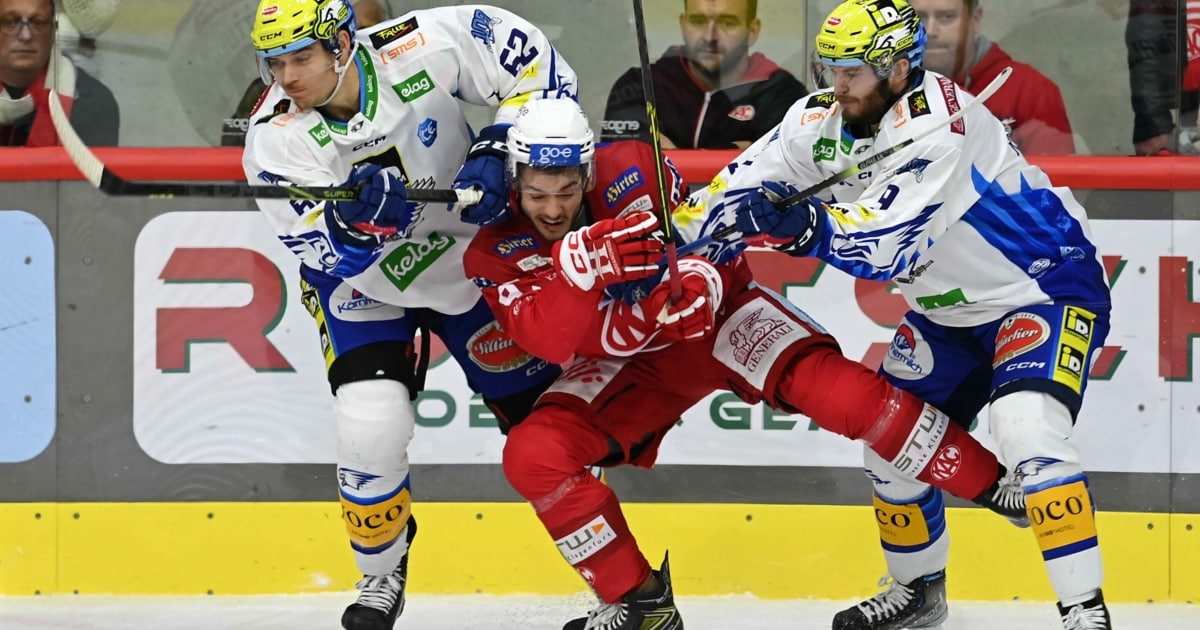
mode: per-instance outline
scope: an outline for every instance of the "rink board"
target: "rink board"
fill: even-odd
[[[249,594],[313,592],[349,589],[357,577],[344,537],[337,503],[55,503],[0,504],[5,544],[0,550],[0,594]],[[870,507],[724,504],[628,504],[626,514],[646,556],[656,565],[668,547],[677,591],[691,595],[751,594],[764,598],[846,598],[874,593],[876,579],[885,574]],[[422,525],[411,556],[412,591],[429,593],[566,594],[582,590],[582,583],[561,558],[527,505],[515,503],[424,503],[415,512]],[[1200,526],[1200,515],[1102,512],[1097,516],[1106,568],[1105,592],[1111,601],[1200,601]],[[973,600],[1054,599],[1032,535],[983,510],[952,508],[949,512],[952,547],[948,586],[953,597]]]

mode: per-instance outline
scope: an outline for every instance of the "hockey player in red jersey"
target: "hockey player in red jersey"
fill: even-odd
[[[482,290],[506,332],[528,352],[552,362],[573,362],[537,403],[530,417],[510,431],[503,455],[504,472],[512,486],[529,501],[560,550],[603,601],[596,610],[565,625],[565,630],[634,630],[657,618],[660,630],[682,629],[683,623],[674,604],[667,561],[656,572],[637,547],[613,490],[584,471],[590,464],[653,466],[661,439],[684,411],[715,390],[730,390],[750,404],[764,401],[775,409],[809,415],[820,427],[867,443],[904,475],[939,486],[1011,517],[1024,515],[1023,499],[1005,492],[1005,472],[993,455],[938,410],[899,389],[860,364],[843,357],[834,338],[784,298],[754,283],[742,258],[717,267],[701,257],[683,256],[679,262],[681,297],[671,300],[665,279],[632,305],[605,295],[606,287],[656,276],[661,256],[654,158],[650,145],[634,141],[595,146],[585,116],[574,102],[541,100],[524,105],[508,133],[508,171],[512,190],[510,216],[479,231],[463,259],[466,272]],[[668,164],[671,192],[678,196],[683,185]]]

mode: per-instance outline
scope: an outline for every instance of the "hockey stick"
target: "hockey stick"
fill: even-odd
[[[62,145],[82,175],[98,189],[108,195],[156,198],[191,197],[250,198],[280,198],[339,201],[357,199],[359,189],[350,187],[323,187],[299,186],[286,181],[279,181],[272,185],[253,186],[243,182],[216,183],[182,182],[130,181],[113,174],[87,146],[72,127],[56,92],[51,91],[49,104],[52,122]],[[409,189],[406,194],[409,201],[418,202],[477,203],[482,195],[475,191]]]
[[[961,119],[975,107],[994,95],[1010,76],[1012,71],[1012,67],[1007,67],[970,102],[936,126],[876,153],[814,185],[790,196],[776,205],[780,213],[785,212],[816,193],[837,183],[855,176],[865,169],[922,139]],[[715,231],[712,235],[714,240],[722,240],[737,231],[736,223]]]
[[[633,0],[635,23],[641,70],[641,77],[649,126],[658,187],[659,203],[662,210],[669,286],[672,300],[678,300],[683,296],[678,266],[678,256],[673,236],[672,221],[672,209],[669,205],[663,166],[663,152],[659,135],[653,83],[650,66],[642,0]]]

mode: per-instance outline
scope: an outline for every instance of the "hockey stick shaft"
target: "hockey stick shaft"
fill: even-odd
[[[784,212],[801,203],[806,199],[827,188],[857,175],[865,169],[909,146],[937,132],[963,118],[975,107],[984,102],[998,91],[1011,74],[1013,68],[1007,67],[970,102],[944,120],[941,124],[895,144],[876,153],[818,183],[788,197],[777,204],[779,211]],[[712,236],[715,240],[722,240],[737,231],[736,225],[729,225],[714,232]]]
[[[108,195],[156,198],[191,197],[236,198],[278,198],[337,201],[357,199],[359,190],[352,187],[328,187],[300,186],[281,181],[273,185],[253,186],[245,182],[228,182],[224,183],[129,181],[120,177],[108,169],[103,163],[85,144],[71,125],[57,93],[52,91],[48,100],[52,122],[62,145],[83,176],[97,188]],[[406,199],[415,202],[475,203],[482,196],[476,191],[408,189]]]
[[[660,208],[662,212],[669,285],[672,299],[677,300],[682,297],[682,288],[679,276],[678,256],[674,240],[671,214],[673,209],[669,204],[663,162],[663,152],[658,127],[653,81],[650,65],[643,7],[641,0],[633,0],[636,34],[639,53],[641,77],[653,153]]]

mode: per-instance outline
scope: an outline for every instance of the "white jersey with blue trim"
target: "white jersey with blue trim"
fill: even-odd
[[[856,138],[842,119],[840,106],[830,90],[818,91],[795,103],[778,127],[757,141],[720,172],[707,188],[697,191],[673,213],[681,234],[690,243],[733,223],[739,199],[764,181],[787,181],[802,190],[848,168],[879,151],[932,129],[931,134],[816,195],[829,202],[824,235],[810,254],[858,277],[894,281],[912,309],[945,326],[971,326],[994,320],[1021,306],[1064,301],[1085,304],[1108,303],[1107,283],[1091,237],[1085,211],[1067,188],[1054,187],[1043,170],[1028,163],[1008,138],[1004,125],[984,107],[975,107],[961,119],[948,125],[944,121],[975,98],[941,75],[925,71],[923,79],[887,110],[874,137]],[[707,245],[708,256],[726,258],[744,247],[736,235],[728,241]]]
[[[355,65],[346,70],[360,75],[360,112],[345,122],[329,120],[316,110],[299,111],[278,83],[271,84],[252,117],[242,164],[249,182],[264,185],[278,179],[309,186],[334,186],[346,182],[354,165],[367,160],[391,168],[413,189],[450,188],[471,144],[472,134],[459,101],[498,107],[496,122],[511,122],[522,103],[535,98],[576,98],[576,75],[539,29],[511,12],[488,6],[454,6],[415,11],[356,33]],[[468,311],[481,295],[464,274],[461,257],[478,228],[463,222],[443,203],[423,204],[411,229],[372,252],[345,246],[330,235],[326,227],[323,202],[259,199],[258,203],[281,241],[310,267],[341,279],[370,298],[405,307],[428,307],[450,315]]]

